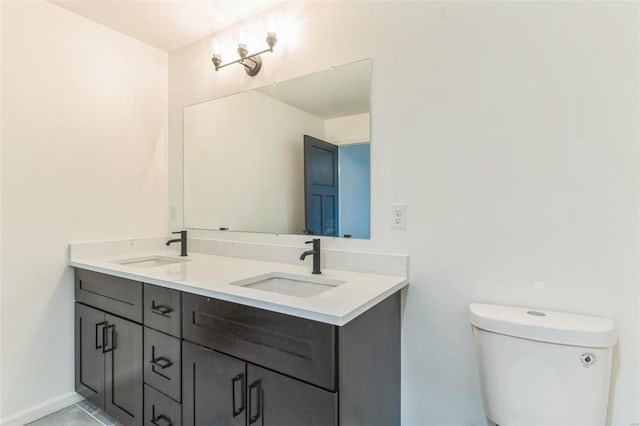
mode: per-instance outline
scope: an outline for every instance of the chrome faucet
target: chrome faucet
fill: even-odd
[[[183,231],[172,232],[172,234],[180,234],[180,238],[172,239],[168,240],[166,243],[167,246],[175,242],[180,242],[181,244],[181,252],[180,256],[187,256],[187,231],[185,230],[181,230]]]
[[[320,270],[321,261],[321,257],[320,238],[315,238],[311,241],[304,242],[307,244],[313,244],[313,249],[303,252],[300,257],[300,260],[304,260],[308,255],[313,255],[313,269],[312,274],[321,274],[321,268]]]

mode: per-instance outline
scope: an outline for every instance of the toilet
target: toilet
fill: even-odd
[[[469,309],[480,373],[486,415],[488,419],[500,426],[605,426],[612,359],[612,349],[617,340],[617,331],[613,319],[533,309],[476,303],[470,303]]]

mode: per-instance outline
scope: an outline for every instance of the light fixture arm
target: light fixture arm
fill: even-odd
[[[266,41],[269,47],[261,51],[249,55],[245,44],[240,43],[237,50],[240,57],[239,59],[223,64],[222,63],[221,55],[218,53],[213,53],[211,60],[215,67],[216,71],[233,64],[239,63],[245,67],[245,70],[249,76],[254,76],[258,74],[261,69],[262,61],[260,55],[269,52],[273,52],[273,48],[277,42],[276,34],[270,31],[267,35]],[[254,65],[247,64],[245,60],[251,60]]]
[[[222,68],[226,67],[233,64],[239,63],[244,65],[243,61],[249,59],[253,60],[253,58],[267,52],[273,52],[273,49],[269,48],[256,53],[242,57],[234,61],[230,62],[224,64],[216,65],[214,60],[212,58],[212,62],[214,62],[214,65],[217,71]],[[214,57],[216,56],[214,53]]]

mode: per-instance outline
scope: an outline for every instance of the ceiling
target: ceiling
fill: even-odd
[[[233,24],[282,3],[282,0],[248,0],[206,1],[184,0],[72,0],[49,0],[49,2],[162,50],[170,52],[192,43]]]
[[[288,80],[272,85],[265,86],[256,90],[325,120],[346,116],[370,112],[370,60],[364,60],[350,64],[337,67],[294,79]]]

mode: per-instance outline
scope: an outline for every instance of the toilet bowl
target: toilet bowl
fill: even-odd
[[[617,330],[612,319],[532,309],[475,303],[470,303],[469,308],[479,367],[486,417],[499,426],[603,426],[606,421],[607,407],[611,369],[612,349],[617,340]]]

